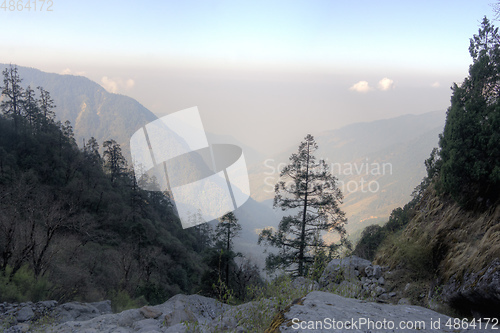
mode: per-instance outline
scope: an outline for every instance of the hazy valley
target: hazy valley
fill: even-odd
[[[344,197],[343,209],[348,217],[347,229],[353,240],[357,240],[362,229],[370,224],[386,222],[393,208],[402,206],[408,201],[413,190],[425,174],[424,162],[432,148],[437,147],[438,135],[444,127],[444,112],[437,111],[416,115],[410,115],[364,123],[353,124],[337,130],[319,133],[315,136],[319,146],[318,156],[326,160],[332,173],[339,179]],[[138,129],[157,118],[137,101],[126,96],[109,93],[96,83],[80,76],[46,73],[35,69],[18,67],[24,86],[41,86],[50,91],[55,102],[56,117],[62,121],[69,120],[73,127],[77,144],[81,146],[83,141],[93,137],[100,143],[113,138],[119,143],[130,164],[129,141],[132,134]],[[269,226],[276,227],[284,213],[278,209],[273,209],[274,185],[279,178],[280,169],[288,162],[288,157],[296,150],[295,143],[278,155],[266,157],[248,144],[237,142],[234,138],[208,133],[210,143],[228,143],[241,145],[248,165],[251,193],[251,199],[235,213],[244,229],[237,249],[250,255],[263,267],[263,248],[257,245],[258,231]]]

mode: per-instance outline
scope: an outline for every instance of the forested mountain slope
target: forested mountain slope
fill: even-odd
[[[135,100],[127,96],[107,92],[103,87],[83,76],[65,75],[44,72],[37,69],[19,66],[18,68],[19,76],[23,78],[23,87],[30,85],[33,90],[39,85],[50,92],[56,106],[57,119],[63,122],[67,120],[72,124],[77,144],[81,146],[83,141],[93,137],[100,143],[106,140],[113,139],[121,145],[128,160],[130,136],[138,129],[147,123],[156,119],[155,115]],[[0,64],[0,68],[8,68],[9,64]]]
[[[132,174],[126,168],[120,148],[113,140],[104,144],[104,155],[99,154],[99,144],[93,139],[86,142],[83,149],[78,148],[70,125],[55,122],[52,117],[32,112],[13,113],[5,98],[1,108],[9,115],[0,114],[0,297],[3,301],[53,299],[63,300],[74,299],[79,300],[122,299],[118,303],[142,296],[147,302],[158,303],[179,292],[193,292],[200,284],[200,276],[205,268],[201,255],[206,239],[201,234],[183,229],[166,196],[160,192],[149,192],[141,190]]]

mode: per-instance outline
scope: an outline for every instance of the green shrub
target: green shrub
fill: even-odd
[[[121,290],[114,293],[111,297],[111,303],[113,312],[117,313],[126,310],[140,307],[146,304],[145,299],[141,297],[135,300],[130,297],[129,293],[123,290]]]
[[[24,302],[29,301],[36,302],[42,300],[47,299],[52,285],[46,277],[40,277],[36,279],[32,270],[26,265],[22,267],[10,278],[13,269],[8,265],[4,273],[0,273],[0,301],[7,302]]]
[[[373,261],[377,250],[382,242],[386,236],[385,228],[378,225],[370,225],[364,229],[362,233],[361,238],[356,246],[355,251],[354,249],[353,254],[366,259]]]

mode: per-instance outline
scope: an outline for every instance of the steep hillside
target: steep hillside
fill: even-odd
[[[37,69],[18,66],[19,75],[23,80],[21,85],[25,87],[30,85],[33,89],[40,85],[50,93],[55,102],[57,119],[64,121],[69,120],[73,127],[77,144],[81,147],[83,139],[87,140],[92,136],[96,138],[99,144],[108,139],[114,139],[122,146],[127,156],[129,151],[128,144],[131,135],[139,128],[145,124],[157,118],[155,115],[135,100],[129,97],[108,92],[98,84],[82,76],[64,75],[43,72]],[[0,68],[7,68],[8,64],[0,64]]]
[[[408,274],[398,276],[399,281],[394,281],[394,287],[404,288],[407,282],[420,281],[420,292],[425,294],[424,306],[437,302],[444,302],[448,304],[462,315],[487,316],[500,316],[500,300],[500,204],[492,205],[484,212],[466,211],[448,197],[439,196],[431,185],[414,209],[414,216],[403,231],[388,239],[381,247],[376,256],[376,263],[406,270]]]
[[[109,157],[112,153],[114,161],[124,160],[119,149],[106,148],[104,156],[100,156],[96,146],[86,145],[84,150],[78,149],[71,132],[51,119],[39,120],[40,124],[31,124],[19,115],[15,126],[12,116],[0,115],[0,301],[36,301],[49,297],[60,301],[112,299],[118,308],[133,305],[132,299],[138,299],[138,303],[158,303],[177,293],[199,290],[200,278],[205,266],[201,253],[207,240],[202,234],[182,229],[179,219],[175,216],[168,198],[163,193],[143,191],[137,185],[135,178],[117,163],[113,167]]]

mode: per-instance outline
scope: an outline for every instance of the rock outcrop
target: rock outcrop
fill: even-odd
[[[431,310],[417,306],[384,304],[343,297],[335,294],[319,291],[312,291],[305,296],[292,302],[286,309],[278,314],[266,332],[362,332],[366,333],[403,331],[408,332],[497,332],[497,330],[469,330],[455,327],[454,319]],[[74,320],[42,327],[42,332],[61,333],[79,332],[120,333],[140,332],[149,333],[173,333],[196,332],[204,333],[223,332],[235,332],[239,333],[255,331],[251,320],[245,320],[256,314],[273,313],[272,301],[251,302],[237,306],[230,306],[209,298],[197,295],[176,295],[163,304],[155,306],[147,306],[137,309],[128,310],[115,314],[105,314],[86,320],[77,320],[89,311],[81,311]],[[7,329],[3,332],[30,332],[33,328],[25,322]],[[66,311],[71,312],[82,307],[66,307]],[[88,304],[90,309],[97,306]],[[21,309],[27,308],[25,304]],[[85,304],[79,303],[84,308]]]
[[[490,318],[500,316],[500,259],[497,258],[487,267],[477,273],[469,272],[464,274],[464,276],[460,279],[455,275],[447,281],[447,283],[443,286],[442,297],[448,303],[461,312],[466,313],[470,311],[475,318],[489,317]]]
[[[334,259],[328,264],[319,280],[320,286],[327,290],[330,290],[347,297],[355,298],[372,299],[376,298],[380,300],[387,300],[397,295],[392,292],[388,292],[385,287],[385,281],[384,274],[387,270],[387,267],[382,267],[378,265],[374,265],[369,261],[355,256],[352,256],[341,259]]]
[[[58,305],[58,301],[51,300],[34,303],[32,302],[18,303],[0,303],[0,328],[5,332],[26,332],[32,327],[39,327],[45,325],[70,321],[82,321],[91,319],[106,314],[112,313],[111,304],[110,300],[99,302],[89,303],[71,302]]]
[[[453,326],[454,319],[423,307],[407,305],[382,304],[347,298],[334,294],[319,291],[315,291],[310,293],[299,302],[293,305],[279,317],[279,328],[273,332],[363,332],[367,333],[384,332],[436,332],[497,332],[493,329],[489,330],[458,329]]]
[[[84,321],[69,321],[52,327],[49,332],[57,333],[78,332],[100,332],[104,333],[119,332],[123,333],[134,332],[169,332],[173,333],[184,332],[188,326],[206,326],[231,308],[229,305],[221,303],[213,299],[197,295],[184,295],[180,294],[171,298],[166,302],[160,305],[152,306],[145,306],[141,308],[128,310],[115,314],[107,314]]]

